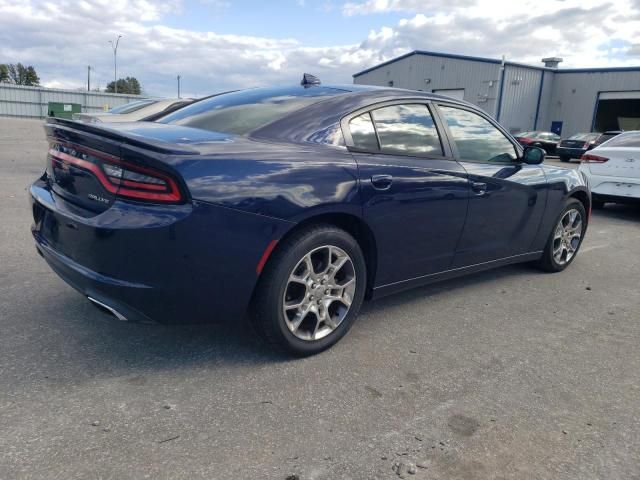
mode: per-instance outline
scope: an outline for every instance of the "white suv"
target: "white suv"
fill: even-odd
[[[594,208],[600,208],[607,202],[627,203],[632,200],[640,200],[640,131],[629,131],[621,134],[593,149],[583,155],[579,170],[587,176],[592,194],[592,204]]]

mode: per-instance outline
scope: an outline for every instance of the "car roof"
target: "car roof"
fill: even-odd
[[[480,112],[479,108],[473,104],[443,95],[427,92],[395,88],[354,84],[352,85],[325,85],[278,87],[269,87],[278,90],[282,87],[281,94],[299,94],[301,89],[324,89],[326,98],[292,112],[252,132],[250,137],[263,138],[282,139],[298,143],[308,141],[309,135],[334,126],[346,115],[360,109],[384,102],[407,99],[434,100],[461,105]],[[335,95],[327,95],[329,89],[336,90]]]

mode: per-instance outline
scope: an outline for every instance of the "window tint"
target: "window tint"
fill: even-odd
[[[367,112],[350,120],[349,125],[350,130],[354,146],[357,148],[369,150],[378,150],[378,143],[374,127],[369,113]]]
[[[442,155],[443,151],[435,125],[426,105],[418,104],[410,104],[408,105],[395,105],[374,110],[372,114],[380,142],[383,151],[413,154],[431,154]]]
[[[451,107],[439,106],[440,109],[446,120],[461,158],[466,160],[477,161],[502,162],[511,162],[517,158],[516,149],[505,135],[484,118],[472,112]]]
[[[193,103],[162,118],[158,122],[198,128],[205,130],[244,135],[285,116],[290,113],[333,96],[344,93],[344,91],[327,87],[319,87],[309,88],[299,87],[291,88],[276,87],[272,88],[260,88],[226,93]]]
[[[619,135],[611,140],[606,146],[607,147],[635,148],[640,148],[640,133],[631,133],[629,134],[625,134]]]

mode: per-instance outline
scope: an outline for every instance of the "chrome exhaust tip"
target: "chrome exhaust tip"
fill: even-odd
[[[88,300],[90,301],[100,308],[107,311],[108,312],[115,316],[118,320],[123,321],[127,321],[127,318],[119,312],[112,307],[109,306],[89,296],[87,296]]]

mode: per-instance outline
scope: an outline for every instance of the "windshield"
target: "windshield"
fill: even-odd
[[[141,100],[139,101],[131,102],[111,109],[107,112],[114,114],[126,114],[134,112],[143,108],[147,106],[157,102],[157,100]]]
[[[212,131],[243,135],[266,125],[294,111],[332,96],[344,93],[346,91],[332,88],[320,87],[305,88],[301,87],[278,87],[276,88],[261,88],[232,92],[215,96],[209,99],[200,101],[181,109],[162,118],[158,122],[197,128]]]

